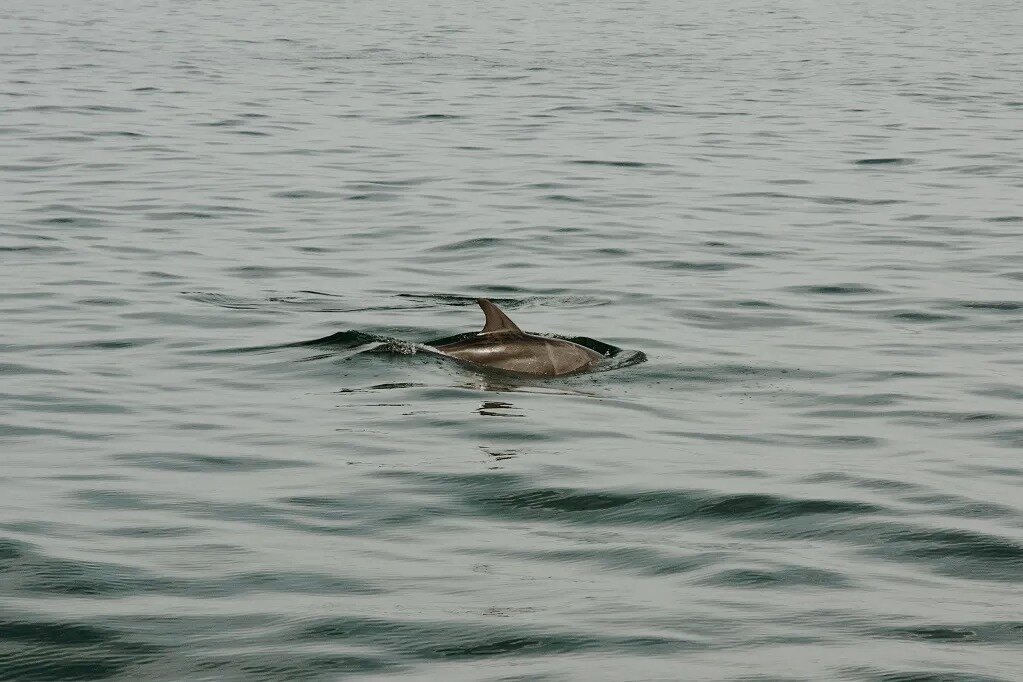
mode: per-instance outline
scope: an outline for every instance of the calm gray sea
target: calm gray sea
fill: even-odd
[[[735,0],[504,0],[4,0],[0,8],[0,680],[751,680],[1020,681],[1023,667],[1023,5],[1017,0]],[[517,380],[449,363],[417,345],[481,328],[476,296],[492,297],[521,327],[614,347],[611,370],[557,380]]]

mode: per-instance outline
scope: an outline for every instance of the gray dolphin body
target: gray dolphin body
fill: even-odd
[[[478,333],[469,339],[437,347],[442,354],[473,364],[532,376],[553,377],[577,373],[593,367],[603,356],[583,346],[569,341],[542,337],[525,333],[502,311],[488,299],[476,299],[486,317],[485,327]]]

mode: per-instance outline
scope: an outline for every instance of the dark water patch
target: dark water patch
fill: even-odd
[[[777,309],[781,307],[780,305],[769,301],[754,299],[743,299],[739,300],[724,300],[719,303],[724,306],[747,309]]]
[[[531,182],[522,186],[527,189],[546,190],[563,190],[575,188],[576,185],[567,183],[549,182]]]
[[[872,382],[887,382],[904,379],[917,379],[922,380],[942,377],[955,376],[951,373],[947,372],[930,372],[918,370],[881,370],[860,373],[853,376],[858,380]]]
[[[16,363],[0,362],[0,376],[39,375],[67,375],[66,371],[45,367]]]
[[[371,501],[356,491],[348,498],[335,500],[333,508],[325,510],[294,507],[288,504],[241,503],[151,495],[141,495],[123,490],[105,489],[77,490],[73,496],[77,503],[91,510],[113,510],[156,511],[199,519],[215,519],[219,522],[233,522],[256,527],[276,528],[319,537],[358,537],[375,535],[393,525],[404,527],[417,526],[428,522],[432,514],[440,513],[441,509],[421,508],[415,513],[399,511],[385,500]],[[365,445],[360,452],[367,456],[388,452],[387,448],[379,448],[379,452]],[[236,553],[240,551],[235,545],[217,546],[217,552]]]
[[[790,565],[770,568],[748,568],[723,570],[701,581],[702,584],[727,588],[738,587],[767,589],[790,588],[822,588],[833,589],[850,587],[850,582],[847,576],[839,572],[803,566]]]
[[[313,291],[303,291],[293,295],[270,295],[260,298],[247,297],[214,292],[186,291],[181,293],[187,299],[227,309],[248,310],[260,310],[270,312],[292,311],[318,313],[358,312],[392,310],[409,310],[423,306],[374,304],[368,303],[364,300],[354,300],[348,303],[345,296]]]
[[[36,681],[87,680],[108,679],[125,674],[133,667],[156,660],[166,652],[167,647],[142,641],[128,631],[73,621],[44,620],[31,617],[18,619],[0,616],[0,642],[4,643],[3,652],[0,656],[0,679]]]
[[[1018,541],[1001,536],[968,530],[934,527],[920,527],[893,520],[882,522],[846,522],[784,530],[779,525],[771,530],[777,537],[790,536],[802,539],[824,540],[857,546],[864,553],[887,560],[920,567],[948,577],[993,582],[1017,582],[1023,579],[1023,546]]]
[[[0,171],[20,173],[30,172],[53,171],[70,167],[72,164],[62,163],[16,163],[14,164],[8,163],[6,164],[0,164]]]
[[[709,473],[730,478],[751,479],[769,479],[771,475],[765,472],[752,469],[724,469],[722,470],[710,470]]]
[[[235,204],[183,204],[178,210],[188,213],[209,214],[214,216],[229,215],[257,215],[265,212],[264,210],[251,206],[243,206]]]
[[[514,411],[515,407],[513,404],[501,401],[484,401],[481,406],[475,411],[482,416],[487,416],[509,418],[525,418],[525,413]],[[498,459],[502,459],[509,458],[502,455],[493,455]]]
[[[570,161],[571,164],[589,166],[604,166],[617,168],[638,169],[663,167],[663,164],[649,163],[645,162],[618,160],[579,159]]]
[[[886,416],[904,418],[907,422],[912,420],[938,422],[990,422],[1012,420],[1019,418],[1013,415],[984,412],[968,412],[925,410],[890,410],[881,413]]]
[[[87,306],[116,307],[125,307],[130,305],[131,303],[128,299],[115,297],[90,297],[78,299],[74,302],[78,305]]]
[[[1010,682],[1009,678],[999,678],[973,672],[961,672],[929,669],[912,669],[905,671],[894,672],[865,667],[853,667],[844,669],[842,677],[849,677],[868,682]]]
[[[106,628],[70,622],[61,623],[49,622],[38,622],[4,619],[0,621],[0,639],[7,642],[29,642],[33,644],[62,644],[70,646],[90,645],[114,641],[120,636],[116,631]]]
[[[722,551],[699,552],[679,555],[668,550],[637,546],[613,546],[595,548],[554,550],[530,553],[521,553],[521,557],[528,560],[573,563],[584,562],[597,564],[601,567],[632,574],[655,576],[665,576],[678,575],[696,572],[718,564],[725,557]],[[501,550],[494,552],[498,557],[519,556],[519,553]]]
[[[156,212],[148,212],[144,214],[147,219],[157,221],[201,220],[209,220],[217,217],[214,213],[195,211],[158,211]]]
[[[188,591],[218,597],[257,593],[299,594],[322,595],[367,595],[384,593],[384,590],[363,581],[346,579],[334,575],[315,573],[276,570],[272,572],[266,571],[233,573],[216,579],[197,579]]]
[[[884,237],[886,238],[868,239],[864,240],[860,243],[871,245],[884,246],[898,246],[928,248],[947,249],[954,248],[953,242],[946,241],[928,240],[897,237]]]
[[[32,213],[70,213],[87,215],[90,214],[103,214],[105,211],[73,203],[63,202],[53,202],[34,207],[26,210]]]
[[[124,107],[94,104],[81,107],[85,111],[105,113],[143,113],[144,110],[130,107]]]
[[[595,294],[567,293],[559,289],[553,289],[541,294],[527,292],[519,287],[509,285],[491,284],[485,288],[487,298],[504,309],[514,310],[535,307],[549,308],[554,307],[584,307],[605,305],[609,303],[608,298]],[[478,307],[477,296],[446,293],[399,293],[397,297],[421,302],[423,308],[431,305]]]
[[[474,297],[460,294],[438,293],[401,293],[396,296],[405,299],[409,299],[422,302],[426,304],[450,305],[465,306],[474,306],[478,305]],[[502,307],[512,309],[518,307],[519,303],[517,299],[490,297],[490,300]]]
[[[173,581],[149,576],[136,569],[107,562],[70,560],[49,556],[36,549],[24,546],[16,556],[4,561],[4,578],[8,589],[15,593],[43,594],[53,596],[121,596],[149,591],[166,591],[172,587]]]
[[[977,395],[1010,400],[1023,400],[1023,387],[1015,384],[1004,385],[994,384],[989,384],[973,389],[971,392]]]
[[[850,485],[854,487],[886,492],[897,491],[915,491],[921,489],[918,485],[899,480],[866,478],[840,472],[825,472],[808,476],[801,481],[812,484],[821,483],[840,483]]]
[[[997,216],[993,217],[985,218],[985,221],[989,222],[1002,223],[1010,223],[1023,222],[1023,215],[1007,215],[1003,216]]]
[[[391,201],[400,198],[400,195],[392,192],[367,192],[365,193],[361,193],[351,194],[345,197],[348,201],[363,201],[372,202],[377,201],[382,202]]]
[[[407,667],[385,657],[355,654],[302,652],[291,646],[285,651],[275,651],[271,645],[258,652],[245,651],[228,654],[203,653],[194,664],[204,679],[209,674],[216,675],[218,679],[301,680],[338,679],[338,676],[361,675],[377,673],[394,673],[402,671]]]
[[[961,308],[994,312],[1015,312],[1023,310],[1023,302],[1017,301],[964,301],[952,303],[949,305]]]
[[[726,193],[719,196],[726,198],[775,199],[784,199],[806,201],[818,204],[833,206],[853,205],[872,206],[882,206],[905,203],[905,200],[893,199],[870,199],[854,197],[834,196],[820,196],[798,195],[779,192],[739,192],[737,193]]]
[[[25,542],[7,538],[0,537],[0,567],[5,571],[14,565],[13,562],[29,555],[32,550],[32,546]]]
[[[602,247],[600,248],[593,249],[589,252],[596,256],[627,257],[631,256],[632,252],[627,249],[615,247]]]
[[[833,372],[778,365],[766,365],[760,366],[725,363],[698,366],[682,365],[674,367],[672,375],[676,381],[684,381],[714,383],[733,383],[754,380],[801,380],[828,379],[835,376]]]
[[[326,254],[339,252],[339,250],[334,248],[310,246],[295,246],[295,250],[305,253]]]
[[[389,383],[377,384],[360,388],[351,388],[339,389],[337,393],[372,392],[373,391],[401,389],[426,387],[426,384],[405,382],[399,382],[397,383]]]
[[[997,432],[990,434],[990,438],[1000,445],[1014,449],[1023,448],[1023,429],[1012,429]]]
[[[868,199],[855,197],[835,196],[819,196],[817,197],[804,197],[808,200],[819,204],[836,206],[841,205],[880,206],[885,206],[906,203],[905,199]]]
[[[923,494],[904,495],[900,498],[903,502],[925,506],[931,511],[947,516],[963,518],[1012,518],[1017,517],[1021,514],[1016,508],[987,502],[982,502],[950,494],[927,493]]]
[[[926,323],[952,321],[960,321],[964,319],[962,316],[938,313],[919,311],[886,311],[879,314],[881,317],[898,322],[921,323]]]
[[[428,250],[432,252],[455,252],[470,251],[480,249],[490,249],[501,248],[514,243],[511,240],[493,237],[483,237],[457,241],[432,247]]]
[[[55,395],[31,395],[9,396],[0,394],[9,401],[11,406],[21,409],[26,409],[43,414],[69,414],[118,415],[130,414],[134,411],[128,406],[116,403],[78,399],[69,399],[63,396]]]
[[[40,246],[42,245],[31,245],[27,246],[0,246],[0,253],[60,253],[69,251],[69,249],[60,246],[52,245]]]
[[[68,429],[26,426],[0,423],[0,441],[7,439],[23,438],[33,436],[48,436],[60,439],[92,441],[99,441],[112,438],[111,434]]]
[[[202,534],[203,530],[195,527],[185,526],[125,526],[106,530],[101,533],[111,537],[118,537],[148,539],[181,538],[194,536]]]
[[[105,221],[93,218],[82,216],[59,216],[29,221],[33,224],[43,226],[66,226],[78,228],[83,228],[100,227],[106,225]]]
[[[810,417],[875,420],[880,417],[892,419],[898,423],[917,425],[951,424],[967,422],[984,422],[1014,420],[1015,417],[1003,414],[961,412],[929,410],[884,410],[848,409],[820,409],[806,411],[804,415]]]
[[[6,571],[7,583],[14,592],[42,594],[52,596],[92,596],[124,596],[149,591],[164,592],[171,586],[171,581],[145,577],[137,571],[114,565],[97,562],[83,562],[38,556],[29,558]]]
[[[438,113],[429,113],[416,116],[414,118],[421,120],[449,120],[463,118],[459,115]]]
[[[314,339],[272,346],[264,346],[241,349],[229,349],[216,352],[258,351],[274,350],[295,347],[325,347],[343,349],[351,349],[373,344],[386,343],[390,338],[352,330],[334,333],[323,337]]]
[[[90,131],[89,134],[96,137],[134,138],[148,137],[144,134],[131,131],[121,130],[100,130],[98,131]]]
[[[156,280],[160,280],[168,282],[181,281],[187,278],[185,276],[160,270],[150,270],[142,272],[143,275]]]
[[[356,191],[375,191],[379,190],[408,188],[421,186],[439,179],[432,176],[413,176],[399,179],[378,179],[369,181],[365,181],[354,182],[346,184],[346,188]]]
[[[1023,468],[999,466],[969,466],[969,470],[985,474],[989,474],[1001,477],[1019,478],[1023,478]]]
[[[653,260],[639,263],[640,266],[661,270],[669,270],[705,272],[721,272],[746,267],[745,263],[713,261],[701,261],[665,260]]]
[[[91,142],[95,140],[91,135],[36,135],[29,138],[36,141],[47,142]]]
[[[216,128],[223,127],[234,127],[242,124],[245,122],[236,118],[230,119],[222,119],[215,121],[207,121],[194,123],[194,125],[202,127],[212,127]]]
[[[102,474],[96,473],[94,474],[58,474],[45,477],[51,480],[60,481],[81,481],[94,482],[99,481],[108,482],[112,482],[128,480],[129,477],[119,474],[104,473]]]
[[[808,285],[803,285],[787,287],[784,290],[790,293],[835,296],[860,295],[877,294],[888,293],[881,290],[866,285],[849,283],[850,284]]]
[[[127,465],[155,470],[187,472],[245,472],[310,466],[310,463],[292,459],[276,459],[259,456],[216,456],[177,452],[153,452],[151,453],[129,453],[113,455],[112,458]]]
[[[732,257],[747,258],[766,258],[783,257],[789,254],[781,251],[755,250],[737,250],[729,253]]]
[[[450,619],[442,622],[417,619],[388,620],[362,617],[344,617],[319,620],[297,630],[290,635],[297,641],[338,641],[388,650],[400,660],[483,660],[501,657],[566,655],[596,650],[605,651],[636,651],[651,654],[663,654],[704,649],[707,645],[679,637],[625,637],[587,632],[559,632],[549,627],[543,629],[489,622],[485,620],[461,621]]]
[[[156,343],[162,342],[164,339],[156,338],[123,338],[121,339],[99,339],[82,341],[64,344],[65,347],[82,349],[103,350],[119,350],[144,347]]]
[[[956,173],[968,175],[989,176],[996,176],[1013,172],[1013,165],[1007,164],[967,164],[949,166],[937,169],[940,172]]]
[[[962,624],[923,624],[911,626],[879,628],[873,632],[873,636],[884,639],[895,639],[913,641],[932,641],[938,643],[959,643],[1009,645],[1023,645],[1023,621],[1009,620]]]
[[[899,166],[908,165],[914,163],[913,159],[902,157],[881,157],[877,158],[869,158],[859,159],[853,162],[855,165],[866,166],[875,166],[879,165],[890,166]]]
[[[269,266],[245,265],[229,268],[224,271],[234,276],[246,279],[272,279],[300,271],[307,276],[317,274],[338,278],[343,278],[359,274],[349,270],[342,270],[338,268],[325,266],[308,266],[302,267],[295,265],[275,267]],[[178,279],[183,279],[176,276],[173,276]]]
[[[875,514],[883,509],[866,503],[818,499],[796,499],[766,494],[719,494],[698,490],[656,490],[634,491],[596,490],[573,488],[535,487],[522,477],[509,474],[423,475],[388,472],[379,475],[400,477],[425,485],[424,491],[457,496],[471,513],[508,519],[546,519],[590,525],[603,525],[669,523],[686,520],[691,521],[739,523],[755,520],[785,519],[811,516]]]
[[[693,324],[702,328],[740,330],[766,329],[805,325],[807,322],[791,314],[768,312],[740,312],[733,311],[686,311],[683,316]]]
[[[12,593],[39,594],[52,596],[107,597],[123,598],[135,595],[162,595],[192,597],[219,598],[255,593],[310,594],[376,594],[379,589],[367,583],[326,574],[281,570],[270,571],[230,570],[233,562],[225,562],[225,567],[212,576],[192,577],[165,575],[104,561],[80,561],[49,556],[35,549],[23,546],[15,557],[0,557],[6,585]],[[142,532],[136,527],[129,534],[120,530],[107,534],[148,540],[153,542],[182,537],[182,532],[157,528],[155,532]],[[221,553],[226,549],[218,546]]]
[[[339,199],[343,196],[339,193],[304,189],[289,190],[276,192],[272,195],[277,198],[292,199]]]

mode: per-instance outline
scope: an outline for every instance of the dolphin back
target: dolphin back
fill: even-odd
[[[592,367],[604,357],[597,352],[576,343],[561,339],[548,338],[525,333],[493,302],[482,298],[477,300],[486,317],[484,328],[473,337],[436,347],[438,351],[448,356],[473,365],[533,376],[549,377],[562,376],[583,371]]]

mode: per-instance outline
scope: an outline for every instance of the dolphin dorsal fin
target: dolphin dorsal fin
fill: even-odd
[[[497,306],[488,299],[481,298],[476,300],[483,310],[486,319],[484,328],[479,332],[482,334],[505,332],[512,332],[521,333],[521,331],[515,323]]]

